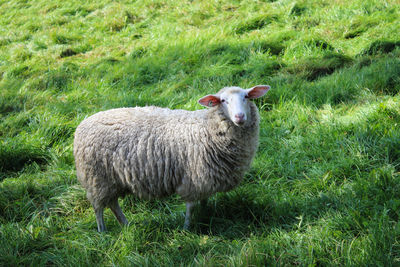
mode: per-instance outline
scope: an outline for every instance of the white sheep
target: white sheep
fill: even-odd
[[[176,193],[186,202],[186,212],[184,229],[189,229],[192,206],[199,200],[205,200],[214,193],[228,191],[238,185],[253,159],[258,145],[259,127],[259,116],[257,106],[249,100],[263,96],[271,87],[266,85],[259,85],[249,89],[242,89],[238,87],[226,87],[214,95],[207,95],[200,99],[198,103],[209,108],[195,111],[175,110],[151,106],[130,108],[119,108],[97,113],[84,120],[76,129],[74,141],[74,154],[78,179],[87,192],[87,197],[94,207],[99,233],[106,230],[102,213],[105,207],[110,207],[120,224],[124,225],[128,223],[118,203],[118,198],[132,192],[137,197],[146,199],[161,198]]]

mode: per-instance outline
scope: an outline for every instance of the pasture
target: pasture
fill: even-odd
[[[0,0],[0,266],[49,265],[88,266],[336,266],[395,266],[400,264],[400,4],[398,0],[321,0],[220,0],[210,1],[172,0],[110,1]],[[99,111],[119,107],[154,105],[178,109],[196,110],[201,108],[197,101],[200,97],[231,85],[247,88],[258,84],[270,84],[272,89],[265,97],[256,101],[261,115],[259,148],[251,169],[240,186],[231,192],[218,194],[210,198],[205,209],[196,208],[191,231],[183,231],[185,205],[177,196],[158,201],[142,201],[129,196],[119,202],[130,224],[122,229],[109,209],[105,210],[106,233],[97,233],[94,212],[76,179],[72,145],[75,128],[86,117]]]

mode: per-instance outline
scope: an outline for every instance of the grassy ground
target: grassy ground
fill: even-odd
[[[0,0],[0,265],[58,265],[219,266],[308,265],[387,266],[400,265],[400,6],[397,0],[275,1],[226,0],[214,1],[116,1],[101,0],[92,2],[43,0]],[[246,88],[258,84],[270,84],[273,88],[264,99],[257,101],[261,115],[260,147],[252,168],[236,190],[211,197],[205,210],[197,209],[192,232],[183,231],[184,205],[177,197],[148,202],[128,197],[119,201],[131,225],[122,229],[108,209],[104,215],[109,232],[97,234],[94,213],[76,180],[71,145],[75,128],[86,116],[109,108],[152,104],[171,108],[198,109],[197,99],[230,84]]]

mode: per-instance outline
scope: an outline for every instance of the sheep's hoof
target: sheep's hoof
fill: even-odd
[[[98,226],[98,232],[101,233],[106,232],[106,230],[105,226]]]

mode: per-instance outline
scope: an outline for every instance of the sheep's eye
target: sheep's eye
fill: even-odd
[[[247,95],[245,95],[245,98],[248,99],[250,97]]]
[[[225,103],[225,99],[221,99],[222,104],[224,101]]]

